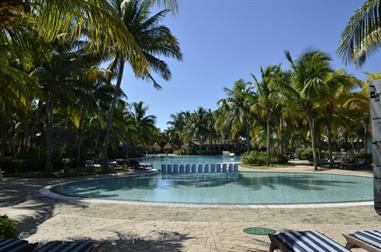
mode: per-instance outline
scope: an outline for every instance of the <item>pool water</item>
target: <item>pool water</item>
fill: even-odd
[[[206,204],[284,204],[307,203],[345,202],[360,201],[373,201],[373,180],[369,177],[352,176],[310,173],[243,172],[233,174],[191,174],[157,175],[142,177],[126,177],[92,180],[64,184],[53,188],[55,192],[71,196],[132,201],[183,203]]]

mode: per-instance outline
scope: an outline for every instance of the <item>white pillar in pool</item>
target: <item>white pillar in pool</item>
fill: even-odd
[[[376,80],[369,86],[371,109],[371,113],[372,135],[372,145],[373,161],[374,183],[374,206],[377,213],[381,216],[381,80]]]

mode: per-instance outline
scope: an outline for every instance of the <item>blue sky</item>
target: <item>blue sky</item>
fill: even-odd
[[[284,57],[284,50],[289,50],[294,57],[307,49],[318,49],[326,51],[333,59],[332,65],[337,68],[342,67],[359,78],[364,79],[364,72],[375,72],[381,70],[379,53],[373,54],[361,68],[343,65],[335,52],[338,46],[340,34],[352,14],[365,1],[359,0],[179,0],[179,13],[175,16],[169,15],[163,22],[169,26],[175,36],[179,39],[184,57],[183,62],[167,59],[173,74],[172,79],[167,82],[160,80],[163,88],[159,90],[154,89],[150,83],[135,79],[131,69],[127,69],[124,74],[122,87],[130,102],[137,101],[143,101],[149,105],[149,114],[157,115],[157,126],[164,130],[171,113],[187,110],[194,110],[199,106],[215,109],[217,101],[224,96],[223,87],[231,87],[236,80],[240,79],[251,80],[250,72],[258,76],[260,66],[281,63],[286,70],[289,66]]]

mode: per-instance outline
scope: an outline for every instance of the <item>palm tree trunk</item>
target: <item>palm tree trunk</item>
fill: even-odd
[[[120,95],[120,90],[124,69],[124,63],[125,63],[123,59],[119,59],[119,69],[115,91],[112,102],[110,108],[107,120],[105,131],[104,139],[103,143],[102,168],[104,172],[107,172],[108,167],[107,163],[108,159],[108,149],[110,134],[110,130],[112,122],[113,116],[117,101]]]
[[[270,164],[270,120],[269,109],[267,109],[266,122],[266,165],[269,166]]]
[[[315,128],[314,121],[310,112],[307,112],[307,118],[310,130],[310,132],[312,143],[313,161],[313,165],[315,170],[317,170],[317,162],[316,143],[316,139]]]
[[[364,129],[364,137],[363,141],[364,143],[364,147],[365,153],[368,153],[368,149],[367,146],[368,148],[367,143],[368,145],[367,138],[367,128],[365,124]]]
[[[84,113],[84,111],[83,110],[80,116],[79,126],[78,129],[77,152],[76,164],[77,170],[80,166],[81,156],[82,136],[82,128]]]
[[[284,154],[284,134],[283,129],[284,131],[283,127],[284,128],[283,118],[284,117],[280,116],[280,153],[283,158]]]
[[[0,126],[1,144],[1,149],[0,153],[1,155],[1,159],[5,159],[6,147],[6,128],[5,119],[3,115],[2,111],[0,111]]]
[[[327,122],[327,132],[328,142],[327,140],[328,148],[329,156],[330,168],[332,168],[334,163],[332,151],[332,142],[331,144],[332,136],[332,131],[331,127],[330,122]]]
[[[45,171],[47,175],[51,174],[52,168],[52,155],[53,151],[52,136],[51,129],[52,131],[52,117],[53,113],[52,104],[50,93],[48,90],[46,93],[46,113],[45,117],[46,129],[46,140],[45,138],[46,144],[46,154]]]

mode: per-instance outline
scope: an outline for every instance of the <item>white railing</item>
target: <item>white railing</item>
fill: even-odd
[[[235,163],[224,163],[202,164],[162,164],[161,167],[161,173],[168,174],[176,174],[197,173],[237,173],[238,171],[238,164],[237,162]]]

